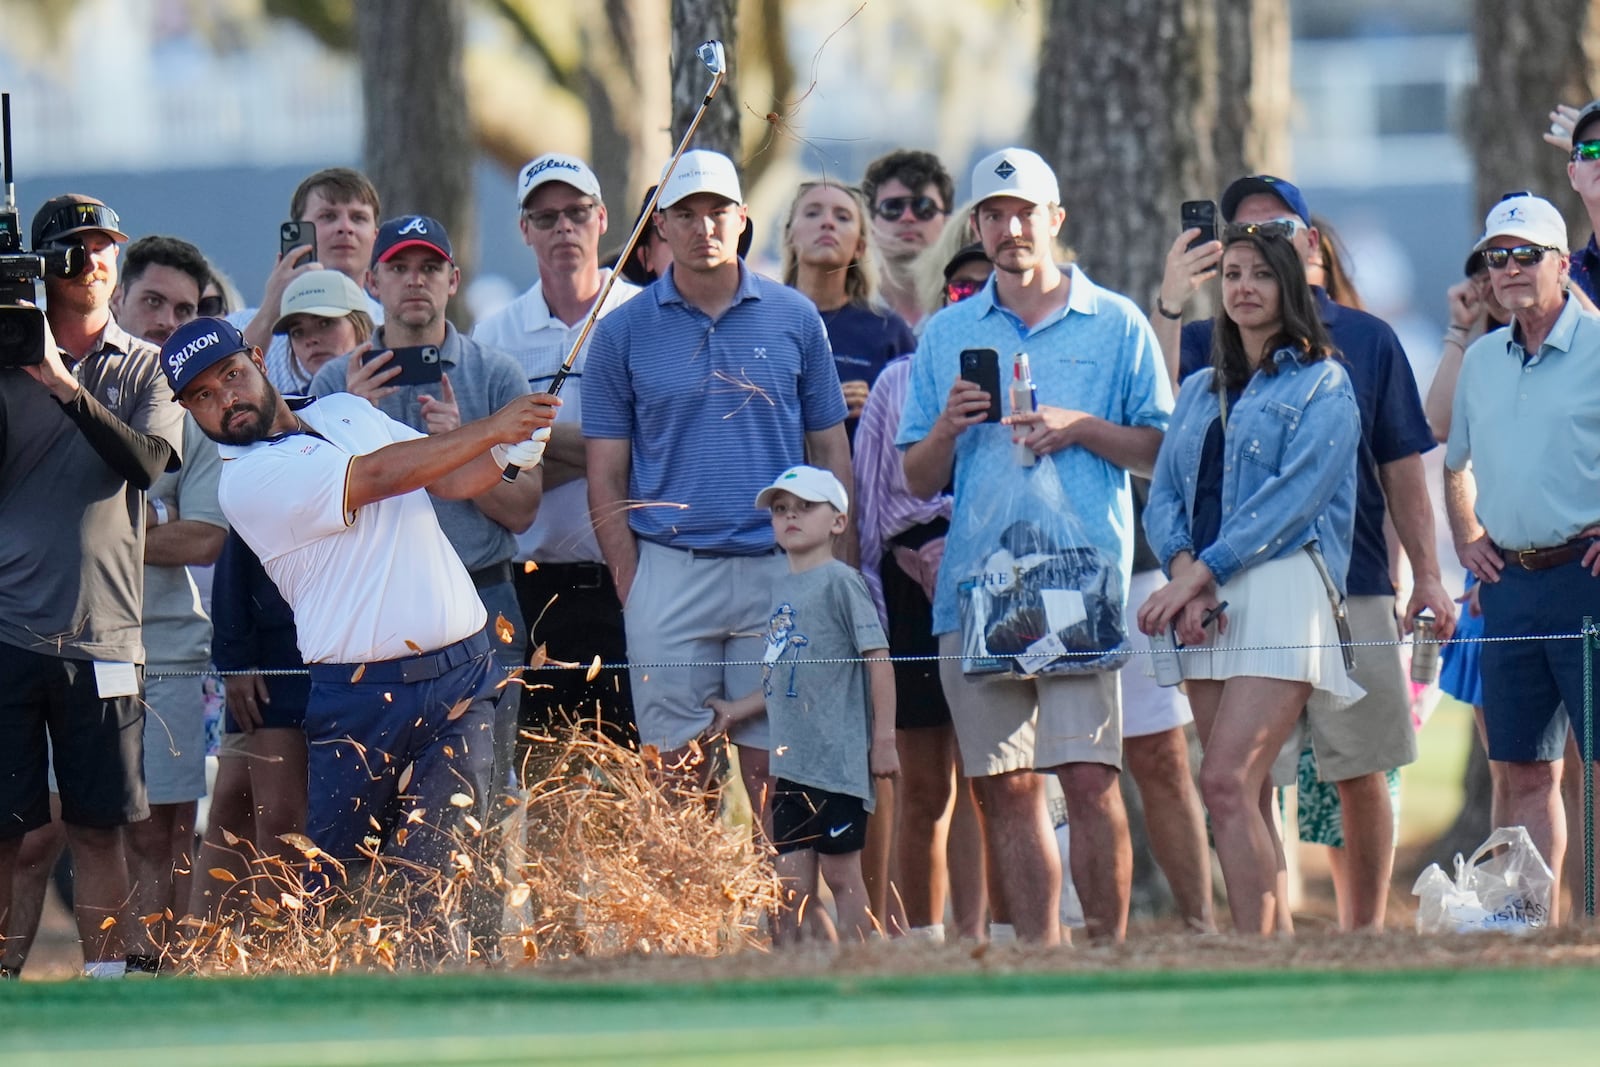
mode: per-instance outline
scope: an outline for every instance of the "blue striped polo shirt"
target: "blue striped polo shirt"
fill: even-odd
[[[842,423],[847,411],[821,316],[806,296],[749,270],[741,260],[739,285],[732,305],[715,320],[685,301],[674,286],[672,269],[633,300],[599,320],[587,356],[582,425],[585,437],[631,440],[630,498],[637,503],[629,512],[629,525],[637,536],[670,546],[751,555],[773,549],[770,516],[754,507],[754,497],[783,470],[806,461],[804,435]]]

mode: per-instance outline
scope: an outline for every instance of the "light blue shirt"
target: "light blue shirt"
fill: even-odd
[[[1275,352],[1276,375],[1255,374],[1228,413],[1223,448],[1222,521],[1217,540],[1199,554],[1221,587],[1244,568],[1288,556],[1315,540],[1339,591],[1344,593],[1352,549],[1361,417],[1348,372],[1335,358],[1301,363],[1292,349]],[[1191,528],[1198,474],[1207,433],[1220,414],[1219,397],[1211,388],[1215,370],[1207,368],[1186,379],[1158,458],[1143,519],[1147,537],[1166,571],[1177,552],[1194,549]]]
[[[1555,546],[1575,538],[1585,528],[1600,521],[1600,320],[1570,299],[1538,352],[1527,354],[1509,326],[1484,335],[1466,350],[1455,396],[1445,466],[1458,472],[1471,463],[1477,486],[1476,515],[1495,544],[1508,551]]]
[[[1129,299],[1097,285],[1075,265],[1063,271],[1070,280],[1068,304],[1030,329],[1016,314],[997,303],[994,278],[976,294],[927,320],[912,362],[911,383],[896,444],[904,450],[927,436],[946,404],[947,393],[959,375],[961,351],[974,347],[998,350],[1002,380],[1008,380],[1015,354],[1027,352],[1039,404],[1081,411],[1119,425],[1165,429],[1173,401],[1158,343],[1145,315]],[[936,635],[959,629],[958,583],[980,571],[983,560],[999,546],[1003,530],[1021,517],[1012,499],[1023,483],[1009,428],[995,423],[970,426],[956,440],[954,509],[935,594],[933,628]],[[1125,600],[1132,560],[1132,499],[1126,470],[1084,448],[1073,445],[1038,461],[1053,463],[1070,503],[1070,516],[1089,545],[1120,561]]]

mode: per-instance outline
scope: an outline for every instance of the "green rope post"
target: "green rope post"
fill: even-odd
[[[1594,750],[1594,715],[1593,656],[1597,633],[1592,616],[1585,616],[1583,622],[1584,716],[1582,749],[1583,837],[1584,863],[1584,914],[1592,920],[1595,914],[1594,893],[1595,885],[1594,816],[1594,776],[1593,772]]]

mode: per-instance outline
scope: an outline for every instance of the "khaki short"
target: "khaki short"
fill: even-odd
[[[1029,681],[1001,674],[966,677],[961,669],[959,633],[947,633],[939,637],[941,680],[951,712],[966,776],[982,777],[1029,769],[1045,770],[1073,763],[1100,763],[1120,770],[1122,761],[1122,716],[1119,671],[1043,676]]]
[[[1409,683],[1404,671],[1398,645],[1360,647],[1355,649],[1356,666],[1349,676],[1366,691],[1364,697],[1342,710],[1303,714],[1294,735],[1287,741],[1273,767],[1273,783],[1279,785],[1294,784],[1300,751],[1309,732],[1321,782],[1340,782],[1414,763],[1418,755],[1416,732],[1412,724]],[[1395,597],[1386,596],[1348,597],[1347,609],[1352,638],[1355,642],[1399,640]]]

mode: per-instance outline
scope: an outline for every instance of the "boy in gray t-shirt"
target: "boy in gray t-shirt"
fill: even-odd
[[[875,929],[860,864],[869,815],[874,805],[874,778],[897,776],[899,769],[894,732],[894,679],[885,636],[861,574],[833,557],[833,542],[846,526],[847,494],[833,473],[799,465],[788,470],[755,498],[758,509],[770,507],[775,538],[787,554],[790,573],[774,588],[774,608],[767,631],[762,687],[737,701],[709,700],[715,718],[708,732],[715,735],[765,708],[771,725],[771,769],[776,780],[772,806],[777,873],[785,885],[785,905],[773,928],[777,944],[797,943],[804,919],[827,940],[837,938],[820,908],[814,907],[819,871],[834,896],[840,930],[862,939]]]

